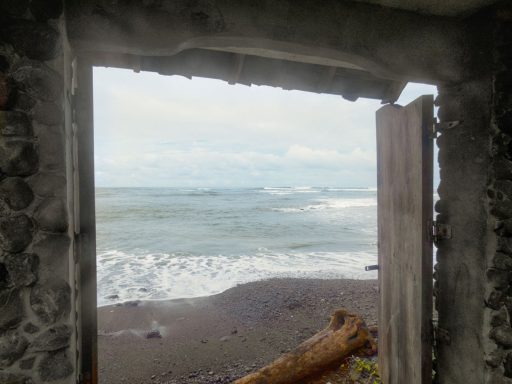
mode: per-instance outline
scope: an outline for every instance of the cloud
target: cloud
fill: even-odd
[[[332,95],[323,95],[265,87],[232,86],[220,81],[207,79],[187,79],[175,76],[167,77],[151,73],[135,74],[126,70],[95,68],[94,74],[95,140],[96,182],[99,186],[234,186],[305,185],[374,186],[376,162],[375,149],[375,111],[382,106],[378,101],[362,99],[352,103]],[[433,88],[421,86],[405,92],[410,99]]]
[[[365,151],[358,147],[347,153],[343,153],[333,150],[320,150],[314,149],[301,145],[292,145],[286,153],[286,158],[289,162],[306,166],[310,166],[322,168],[344,168],[352,166],[360,167],[364,165],[370,168],[374,168],[376,163],[375,152]]]

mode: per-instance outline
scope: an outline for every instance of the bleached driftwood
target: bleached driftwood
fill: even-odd
[[[365,323],[359,316],[349,313],[343,309],[339,309],[332,316],[329,326],[301,344],[294,350],[285,354],[267,366],[234,382],[233,384],[295,384],[299,381],[337,366],[348,356],[363,347],[376,349],[376,344]]]

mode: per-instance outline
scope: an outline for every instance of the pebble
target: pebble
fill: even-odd
[[[159,330],[151,330],[153,331],[149,331],[146,335],[146,339],[157,338],[162,338],[162,336]]]

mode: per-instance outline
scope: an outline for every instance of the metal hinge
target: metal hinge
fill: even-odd
[[[432,138],[437,138],[439,134],[447,130],[449,130],[460,125],[462,121],[456,120],[454,121],[439,122],[435,122],[433,123],[432,132]]]
[[[430,234],[431,240],[432,240],[434,244],[438,244],[440,240],[449,239],[453,238],[452,237],[452,230],[451,226],[446,224],[440,223],[433,221],[431,227]]]

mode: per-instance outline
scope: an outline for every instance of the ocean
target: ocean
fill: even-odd
[[[197,297],[216,294],[242,283],[275,277],[376,279],[378,272],[364,272],[365,265],[377,264],[377,198],[375,189],[359,188],[293,187],[267,187],[259,188],[219,189],[211,188],[96,188],[97,261],[98,305],[102,306],[130,300],[156,300]]]

